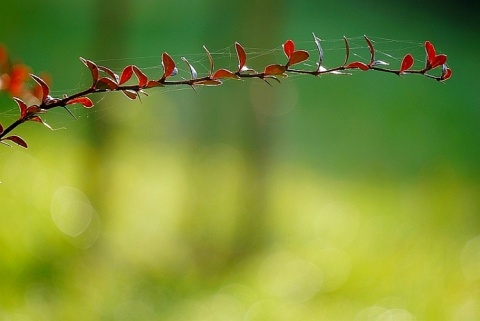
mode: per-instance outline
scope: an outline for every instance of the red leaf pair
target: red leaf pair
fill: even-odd
[[[288,59],[288,63],[287,61],[286,67],[303,62],[309,58],[309,54],[307,51],[303,50],[295,50],[295,45],[293,41],[291,40],[287,40],[283,45],[283,49],[285,54]]]
[[[425,43],[426,57],[426,69],[432,69],[442,65],[446,63],[447,57],[446,55],[442,54],[437,55],[435,49],[433,45],[430,41],[426,41]]]
[[[120,77],[119,81],[119,85],[121,85],[128,81],[132,76],[134,73],[136,76],[138,81],[138,85],[141,89],[142,88],[146,86],[148,82],[148,78],[137,66],[133,65],[128,65],[130,66],[125,67]]]

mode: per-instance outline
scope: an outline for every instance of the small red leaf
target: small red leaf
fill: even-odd
[[[191,75],[191,79],[196,79],[197,77],[197,71],[195,69],[188,61],[185,57],[181,57],[182,60],[186,63],[189,68]],[[213,66],[213,60],[211,60],[211,66]],[[205,50],[207,49],[204,46]],[[212,57],[210,56],[209,56],[210,58]],[[208,51],[207,52],[208,54]]]
[[[436,55],[430,62],[430,66],[432,69],[442,65],[445,64],[446,60],[447,60],[447,56],[443,54],[439,54],[441,55]]]
[[[293,41],[291,40],[287,40],[283,45],[283,50],[287,58],[290,60],[290,58],[295,49],[295,46]]]
[[[96,85],[96,89],[102,89],[115,90],[118,88],[118,84],[114,81],[111,79],[107,77],[103,77],[99,79]]]
[[[405,71],[409,69],[413,66],[414,62],[413,56],[410,54],[406,54],[408,55],[405,55],[401,63],[401,67],[400,68],[399,73],[403,73]]]
[[[360,69],[364,71],[368,71],[370,69],[369,66],[362,62],[360,62],[356,61],[358,62],[353,62],[347,65],[346,68],[356,68]]]
[[[434,59],[436,55],[436,51],[433,45],[430,41],[426,41],[425,43],[425,47],[427,58],[427,63],[431,64]]]
[[[12,135],[2,139],[3,140],[9,140],[22,147],[27,148],[28,148],[28,146],[26,142],[20,137],[16,135]]]
[[[246,54],[244,49],[237,41],[235,44],[235,47],[237,55],[239,61],[239,65],[238,72],[243,71],[241,70],[245,67],[246,61]]]
[[[162,63],[164,70],[164,74],[161,79],[165,79],[171,75],[175,70],[175,63],[171,57],[168,53],[164,52],[162,55]]]
[[[130,90],[124,90],[122,91],[129,99],[134,100],[138,97],[138,93],[136,91]]]
[[[265,67],[264,74],[267,75],[278,75],[283,74],[286,70],[286,66],[281,65],[277,64],[273,64]]]
[[[133,65],[132,68],[138,80],[138,85],[141,89],[142,88],[147,84],[148,80],[148,78],[137,66]]]
[[[447,80],[451,77],[452,73],[451,69],[449,68],[445,65],[443,65],[441,79],[442,81],[446,81]]]
[[[93,82],[93,86],[95,86],[96,82],[98,81],[99,75],[99,71],[97,65],[93,62],[84,58],[80,57],[80,60],[88,67],[91,72]]]
[[[207,46],[203,46],[203,47],[206,52],[207,56],[209,60],[210,69],[209,70],[209,75],[212,75],[214,67],[214,62],[213,58],[211,54],[206,47]],[[193,73],[192,72],[192,78],[198,78],[196,77],[197,76],[193,77]],[[189,66],[190,67],[191,65],[185,60]],[[196,72],[195,73],[196,75]]]
[[[118,82],[119,80],[119,76],[115,73],[109,68],[102,66],[98,66],[98,69],[103,72],[107,74],[112,78],[110,79],[114,79],[114,81]]]
[[[3,133],[3,127],[0,123],[0,134]],[[0,47],[0,51],[1,49],[3,47]]]
[[[239,79],[241,78],[232,72],[226,69],[220,69],[216,71],[212,77],[213,79],[228,78]]]
[[[16,97],[13,97],[13,98],[17,104],[19,108],[20,112],[20,118],[24,118],[26,116],[27,112],[27,105],[20,99]]]
[[[132,65],[128,65],[130,66],[126,66],[123,70],[120,77],[119,84],[120,85],[124,84],[126,82],[130,79],[133,74],[133,70]]]
[[[38,122],[42,124],[51,130],[53,130],[52,127],[42,120],[39,116],[36,116],[28,120]]]
[[[350,50],[349,44],[347,39],[344,35],[343,39],[344,39],[346,53],[345,56],[345,60],[343,65],[346,65],[349,58]]]
[[[370,66],[374,64],[375,58],[375,50],[372,41],[365,35],[364,34],[364,38],[368,45],[371,57],[369,64]]]
[[[69,105],[77,103],[81,104],[86,108],[90,108],[94,106],[93,102],[87,97],[76,97],[78,98],[74,98],[68,101],[66,104]]]
[[[50,91],[49,88],[49,87],[45,81],[39,77],[33,74],[30,74],[31,78],[39,85],[42,91],[42,95],[43,94],[41,99],[42,103],[46,101]]]
[[[38,105],[33,105],[27,108],[27,114],[29,115],[33,115],[39,113],[44,113],[45,111],[46,110],[42,110]]]
[[[306,60],[309,58],[309,54],[307,51],[303,50],[300,50],[292,52],[288,61],[287,66],[291,66],[292,65],[297,64]]]

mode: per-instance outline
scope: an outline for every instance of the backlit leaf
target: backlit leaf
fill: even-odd
[[[212,75],[214,68],[214,62],[213,58],[211,54],[206,47],[207,46],[203,46],[204,49],[206,53],[209,60],[209,67],[210,67],[209,71],[209,75]],[[191,76],[193,77],[191,78],[198,78],[195,76],[196,77]],[[187,62],[189,65],[189,66],[191,65]]]
[[[369,65],[373,65],[375,60],[375,50],[373,44],[369,38],[365,35],[364,34],[364,38],[368,45],[371,57],[369,64]]]
[[[346,68],[356,68],[360,69],[364,71],[368,71],[369,70],[369,66],[362,62],[360,62],[356,61],[358,62],[353,62],[347,65]]]
[[[191,79],[195,79],[198,78],[197,71],[195,69],[188,61],[185,57],[181,57],[182,60],[186,63],[189,68],[191,75]]]
[[[50,91],[49,88],[49,87],[44,80],[37,76],[33,74],[30,74],[31,78],[39,85],[42,91],[42,97],[41,99],[42,103],[46,101]]]
[[[83,105],[86,108],[90,108],[94,106],[93,102],[87,97],[77,97],[68,101],[66,104],[69,105],[78,103]]]
[[[442,71],[441,80],[444,81],[448,80],[451,77],[452,73],[451,69],[446,66],[448,65],[444,64],[442,67]]]
[[[161,79],[165,79],[173,74],[176,68],[175,65],[175,63],[171,57],[168,53],[164,52],[162,55],[162,63],[164,70],[164,74]]]
[[[11,141],[20,146],[26,148],[28,148],[28,146],[26,142],[21,137],[16,135],[11,135],[13,136],[9,136],[2,139]]]
[[[431,65],[436,55],[436,51],[433,45],[430,41],[426,41],[425,43],[425,47],[427,59],[427,64],[429,64]]]
[[[124,90],[122,91],[129,99],[134,100],[138,97],[138,96],[137,92],[132,90]]]
[[[238,72],[242,71],[244,69],[246,62],[246,54],[244,48],[237,42],[235,42],[235,47],[237,55],[239,62]]]
[[[126,66],[123,70],[120,77],[119,84],[120,85],[124,84],[126,82],[131,78],[133,74],[133,70],[132,65],[128,65],[130,66]]]
[[[104,66],[98,66],[98,69],[101,71],[106,73],[107,74],[118,83],[119,79],[119,76],[111,70],[111,69]]]
[[[27,112],[27,105],[20,99],[16,97],[13,97],[13,98],[17,104],[19,108],[20,112],[20,118],[24,118],[26,116]]]
[[[287,65],[290,66],[296,64],[297,64],[306,60],[309,58],[309,54],[307,51],[303,50],[298,50],[291,53],[290,58]]]
[[[38,122],[42,124],[46,127],[50,129],[51,130],[53,130],[51,126],[49,125],[38,116],[36,116],[29,119],[31,121]]]
[[[99,76],[99,71],[97,65],[93,62],[84,58],[80,57],[80,59],[87,67],[90,71],[92,76],[93,84],[94,87],[95,85],[98,80]]]
[[[226,78],[240,79],[240,77],[232,72],[226,69],[220,69],[216,71],[212,77],[213,79]]]
[[[148,80],[148,78],[137,66],[133,65],[132,68],[138,80],[138,85],[141,89],[142,88],[147,84]]]
[[[399,72],[399,73],[403,73],[405,71],[409,69],[413,66],[414,62],[413,56],[411,54],[407,54],[403,59],[401,65]]]
[[[447,56],[443,54],[438,54],[440,55],[436,55],[430,63],[431,67],[431,68],[435,68],[444,64],[445,64],[446,60],[447,60]]]
[[[344,39],[346,54],[345,55],[345,60],[343,64],[344,65],[346,65],[349,58],[350,50],[348,41],[346,37],[344,35],[343,39]]]
[[[318,53],[319,53],[319,57],[317,63],[318,68],[317,71],[319,71],[321,66],[322,66],[323,62],[324,56],[323,50],[320,43],[321,40],[313,33],[314,40],[316,44]]]
[[[295,48],[294,42],[291,40],[287,40],[283,45],[283,50],[287,58],[290,59],[292,53],[294,52]]]
[[[99,79],[96,85],[97,90],[98,89],[102,89],[115,90],[118,88],[118,84],[114,81],[111,79],[107,77],[103,77]]]
[[[278,75],[283,74],[286,70],[286,66],[281,65],[277,64],[273,64],[265,67],[264,74],[267,75]]]

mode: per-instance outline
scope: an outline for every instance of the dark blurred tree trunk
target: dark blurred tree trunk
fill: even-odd
[[[108,189],[108,185],[110,181],[110,170],[106,166],[107,162],[105,156],[108,151],[111,140],[111,127],[108,121],[105,120],[107,116],[102,111],[102,101],[96,104],[96,112],[90,114],[91,121],[89,121],[86,128],[89,148],[84,155],[83,181],[81,184],[89,196],[95,207],[100,214],[105,213],[102,210],[105,200],[105,193]],[[95,14],[95,22],[94,34],[92,37],[92,47],[90,56],[92,59],[110,57],[123,57],[125,50],[125,45],[128,41],[125,37],[127,29],[125,22],[129,16],[130,0],[103,0],[95,2],[95,8],[92,14]]]

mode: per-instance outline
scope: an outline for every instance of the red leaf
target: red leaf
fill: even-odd
[[[343,39],[344,39],[346,53],[345,56],[345,60],[343,65],[346,65],[349,58],[350,50],[349,44],[347,39],[344,35]]]
[[[206,47],[207,46],[203,46],[203,47],[206,52],[207,56],[209,60],[210,69],[209,70],[209,75],[212,75],[214,67],[214,61],[212,56]],[[191,70],[193,68],[185,59]],[[193,77],[193,73],[192,72],[192,78],[198,78],[196,77],[197,76]],[[195,73],[196,75],[196,72]]]
[[[430,66],[432,69],[442,65],[445,64],[446,60],[447,60],[447,56],[443,54],[440,54],[435,56],[431,62],[430,60]]]
[[[212,77],[213,79],[226,78],[230,78],[239,79],[239,76],[238,76],[232,72],[226,69],[220,69],[216,71]]]
[[[119,78],[120,77],[109,68],[102,66],[98,66],[98,69],[103,72],[107,73],[111,78],[112,79],[116,82],[118,82]]]
[[[175,68],[175,63],[171,57],[168,53],[164,52],[162,55],[162,62],[164,69],[164,74],[161,79],[165,79],[170,76],[174,72]]]
[[[374,64],[375,58],[375,50],[373,44],[369,38],[365,35],[364,34],[365,41],[366,41],[369,48],[370,54],[371,54],[371,58],[369,64],[370,66]]]
[[[27,106],[21,99],[14,97],[13,98],[17,104],[19,108],[20,112],[20,118],[24,118],[26,116],[27,112]]]
[[[111,79],[107,77],[103,77],[99,79],[96,85],[97,90],[98,89],[102,89],[115,90],[118,88],[118,84],[114,81]]]
[[[360,69],[364,71],[368,71],[369,70],[369,66],[364,63],[360,62],[352,62],[345,67],[348,68],[356,68]]]
[[[126,82],[130,79],[133,74],[133,69],[131,65],[127,66],[123,69],[123,70],[120,77],[119,84],[120,85],[124,84]]]
[[[12,135],[2,139],[3,140],[9,140],[22,147],[27,148],[28,148],[28,146],[26,142],[20,137],[16,135]]]
[[[132,68],[138,80],[138,85],[141,89],[142,88],[147,84],[148,80],[148,78],[137,66],[133,65]]]
[[[39,113],[44,113],[45,111],[46,110],[42,110],[38,105],[33,105],[27,108],[27,114],[29,115],[33,115]]]
[[[0,123],[0,134],[3,133],[3,127]],[[3,47],[0,47],[0,51],[1,49]]]
[[[134,100],[138,97],[138,93],[136,91],[130,90],[124,90],[122,91],[129,99]]]
[[[426,41],[425,44],[425,48],[427,57],[427,61],[431,66],[431,63],[434,59],[436,55],[436,51],[433,45],[430,41]]]
[[[191,79],[196,79],[197,77],[197,71],[195,69],[188,61],[185,57],[181,57],[182,60],[186,63],[190,70],[191,75]],[[211,60],[211,67],[213,67],[213,60]],[[212,57],[210,56],[209,56],[210,58]],[[204,48],[206,49],[205,46]]]
[[[238,72],[239,72],[245,67],[246,61],[246,54],[244,48],[237,42],[235,42],[235,47],[237,55],[239,61],[239,65]]]
[[[36,116],[28,120],[38,122],[42,124],[51,130],[53,130],[51,126],[44,122],[39,116]]]
[[[69,105],[73,104],[78,103],[82,104],[85,108],[90,108],[94,106],[93,102],[87,97],[76,97],[78,98],[74,98],[68,101],[66,104]]]
[[[445,64],[442,69],[442,73],[441,80],[444,81],[448,80],[451,77],[452,73],[451,69],[447,67],[446,66]]]
[[[291,53],[287,66],[290,66],[304,61],[308,59],[309,57],[309,53],[306,51],[302,50],[298,50]]]
[[[273,64],[265,67],[264,74],[267,75],[278,75],[283,74],[286,70],[286,66],[281,65],[277,64]]]
[[[290,60],[290,58],[295,49],[295,46],[293,41],[291,40],[287,40],[283,45],[283,50],[287,58]]]
[[[50,93],[49,87],[44,80],[37,76],[36,75],[30,74],[31,78],[40,86],[42,90],[42,94],[43,94],[41,99],[42,103],[46,101],[49,95],[49,91]]]
[[[408,55],[405,55],[402,61],[401,66],[399,72],[399,73],[403,73],[405,71],[409,69],[413,66],[414,62],[413,56],[410,54],[406,54]]]
[[[95,85],[98,80],[99,76],[99,71],[97,65],[93,62],[84,58],[80,57],[80,60],[88,67],[91,72],[92,77],[93,81],[93,86]]]

